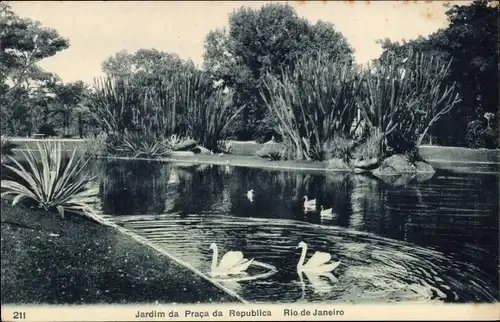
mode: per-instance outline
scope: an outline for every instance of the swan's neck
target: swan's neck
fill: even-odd
[[[302,246],[302,250],[301,255],[299,261],[297,265],[297,271],[301,271],[304,264],[305,259],[307,251],[307,246]]]
[[[304,200],[305,200],[304,203],[307,203],[308,201],[308,197],[306,196],[305,195]]]
[[[301,299],[304,299],[306,294],[306,287],[302,274],[304,273],[300,272],[299,273],[299,277],[301,285],[302,291],[302,295]]]
[[[211,268],[212,271],[216,270],[217,266],[218,256],[218,249],[216,245],[213,250],[213,252]]]

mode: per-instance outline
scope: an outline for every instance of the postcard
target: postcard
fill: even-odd
[[[0,6],[1,232],[1,321],[275,321],[392,320],[497,320],[500,316],[499,199],[498,7],[495,1],[1,1]]]

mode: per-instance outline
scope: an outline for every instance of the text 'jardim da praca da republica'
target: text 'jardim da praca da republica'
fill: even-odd
[[[225,311],[221,310],[214,310],[210,311],[202,310],[191,310],[187,309],[185,310],[178,310],[160,311],[156,310],[146,311],[139,311],[135,314],[135,318],[139,319],[152,318],[207,318],[214,317],[214,318],[227,316],[232,317],[237,317],[242,318],[249,317],[272,316],[271,311],[259,309],[239,310],[230,309]]]

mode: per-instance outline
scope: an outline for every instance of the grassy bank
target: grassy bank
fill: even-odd
[[[425,145],[420,147],[419,152],[422,157],[427,160],[432,161],[458,162],[467,163],[465,162],[473,163],[499,163],[499,159],[500,151],[489,149],[472,149],[460,147],[436,146],[431,146]]]
[[[79,217],[71,217],[64,220],[57,216],[49,215],[45,212],[10,206],[2,201],[1,206],[1,294],[2,304],[93,304],[108,303],[213,303],[236,302],[236,300],[205,280],[150,248],[138,243],[133,239],[110,228],[101,226]]]

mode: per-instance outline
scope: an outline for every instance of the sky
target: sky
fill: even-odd
[[[92,84],[94,77],[102,76],[101,63],[110,56],[124,49],[131,53],[142,48],[155,48],[162,51],[175,53],[184,59],[192,59],[195,64],[201,66],[203,59],[203,45],[206,34],[211,30],[227,26],[229,14],[234,10],[243,6],[257,8],[269,2],[287,2],[294,7],[298,15],[314,23],[320,20],[331,22],[348,40],[355,51],[355,57],[358,63],[365,63],[381,54],[381,48],[375,41],[382,38],[388,38],[394,41],[413,39],[420,35],[425,36],[448,25],[443,4],[450,1],[271,1],[80,1],[12,1],[11,6],[15,13],[22,17],[39,21],[45,27],[53,28],[70,41],[69,48],[39,63],[45,70],[58,74],[65,83],[80,80]],[[471,1],[457,1],[463,5]]]

